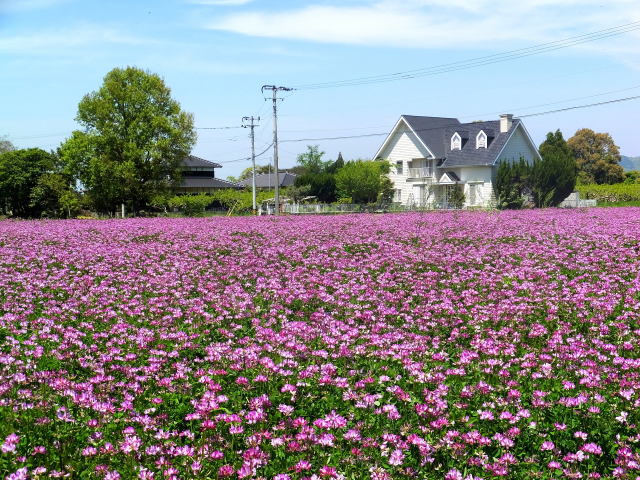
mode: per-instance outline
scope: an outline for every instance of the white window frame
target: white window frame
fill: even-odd
[[[401,175],[403,174],[404,166],[404,162],[402,161],[396,161],[396,174]]]
[[[451,139],[451,150],[461,150],[462,139],[458,132],[455,132]]]
[[[394,188],[393,201],[394,202],[401,202],[402,198],[401,199],[402,194],[402,190],[398,188],[396,188],[395,190]]]
[[[477,134],[476,139],[476,149],[483,148],[487,149],[488,137],[487,139],[487,134],[482,130]]]

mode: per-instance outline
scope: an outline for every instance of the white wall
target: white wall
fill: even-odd
[[[453,169],[464,184],[464,191],[466,199],[465,206],[478,206],[487,207],[491,204],[493,190],[492,179],[492,174],[493,168],[489,166],[481,167],[468,167]],[[476,201],[475,205],[470,205],[470,200],[469,185],[472,183],[476,185]]]
[[[498,160],[518,161],[522,155],[528,162],[532,162],[537,156],[537,152],[532,146],[524,130],[524,127],[520,124],[511,137],[499,156]]]
[[[391,162],[391,167],[389,177],[394,185],[394,189],[401,189],[401,203],[406,205],[412,192],[414,192],[413,188],[414,182],[407,182],[409,165],[410,161],[415,158],[430,158],[429,152],[422,144],[415,134],[402,121],[385,147],[378,156]],[[396,161],[402,161],[403,165],[402,174],[396,174]]]

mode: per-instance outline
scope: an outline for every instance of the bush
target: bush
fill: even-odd
[[[575,188],[580,194],[582,198],[590,199],[594,199],[601,203],[635,202],[640,201],[640,184],[619,183],[610,185],[604,184],[600,185],[596,184],[579,185]]]

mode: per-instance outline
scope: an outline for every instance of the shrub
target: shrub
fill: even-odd
[[[588,199],[593,199],[603,203],[631,202],[640,201],[640,184],[619,183],[610,185],[604,184],[600,185],[596,184],[579,185],[575,187],[582,197]]]

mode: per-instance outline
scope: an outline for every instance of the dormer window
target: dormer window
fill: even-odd
[[[457,132],[452,136],[451,141],[451,150],[461,150],[461,137]]]
[[[482,148],[487,148],[487,136],[485,132],[481,130],[477,135],[476,138],[476,147],[477,149]]]

